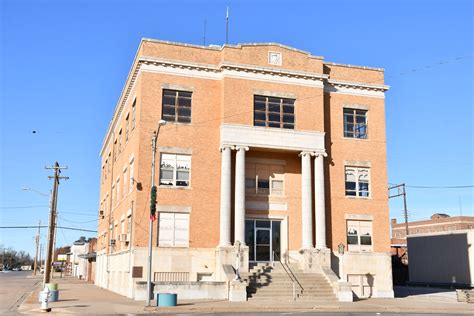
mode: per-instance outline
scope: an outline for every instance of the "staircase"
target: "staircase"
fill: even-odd
[[[296,300],[306,300],[326,302],[338,302],[331,286],[322,274],[308,273],[304,273],[292,265],[289,271],[288,266],[284,266],[279,262],[275,262],[273,266],[269,264],[259,264],[252,267],[248,273],[242,273],[240,277],[248,283],[247,289],[247,293],[249,300],[293,300],[295,292],[296,296]],[[293,282],[292,278],[297,280],[299,282]]]

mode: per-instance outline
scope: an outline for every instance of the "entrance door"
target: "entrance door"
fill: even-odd
[[[264,261],[266,262],[271,261],[271,230],[268,228],[256,228],[255,241],[256,261]]]
[[[247,219],[245,223],[245,242],[249,249],[249,261],[254,262],[270,262],[274,260],[279,260],[280,256],[280,221],[276,220],[261,220]],[[276,258],[273,257],[275,253]]]

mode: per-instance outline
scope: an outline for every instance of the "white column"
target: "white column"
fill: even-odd
[[[234,229],[235,227],[234,241],[240,241],[242,245],[245,245],[245,152],[250,149],[247,147],[236,147],[235,176],[235,222]]]
[[[221,161],[221,185],[220,208],[220,246],[230,246],[231,244],[230,240],[231,216],[231,147],[227,146],[228,147],[221,147],[220,150],[222,154]]]
[[[314,170],[315,192],[315,217],[316,239],[316,249],[322,249],[327,248],[326,239],[326,233],[325,210],[325,193],[324,170],[324,158],[328,155],[325,153],[315,153]]]
[[[302,234],[302,249],[309,249],[313,248],[312,235],[312,200],[311,193],[312,189],[311,182],[311,152],[301,152],[300,154],[302,167],[301,168],[301,174],[302,182],[301,187],[302,197],[301,195],[302,203],[302,228],[301,226]]]

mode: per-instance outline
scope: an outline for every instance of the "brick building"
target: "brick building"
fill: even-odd
[[[415,236],[429,234],[433,235],[456,231],[474,229],[474,216],[454,216],[452,217],[446,214],[436,213],[431,216],[430,220],[425,220],[408,222],[408,228],[409,236]],[[407,242],[406,241],[406,228],[405,223],[397,223],[397,219],[391,219],[392,238],[391,240],[392,254],[401,258],[401,259],[406,265],[408,262],[405,256]]]
[[[306,274],[323,275],[338,294],[336,271],[358,296],[393,297],[391,273],[384,98],[386,89],[383,69],[331,63],[318,56],[280,44],[262,43],[216,46],[202,46],[143,39],[116,107],[101,149],[102,166],[96,284],[135,299],[144,299],[143,282],[146,278],[150,194],[151,140],[161,118],[167,122],[159,131],[156,170],[158,220],[153,225],[153,281],[192,287],[200,283],[199,294],[209,298],[217,298],[226,293],[236,261],[236,245],[240,244],[240,269],[244,274],[256,264],[280,262]],[[346,249],[340,272],[337,249],[341,243]]]

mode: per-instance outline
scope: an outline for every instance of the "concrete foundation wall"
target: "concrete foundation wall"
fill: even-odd
[[[155,299],[157,293],[175,293],[178,295],[178,299],[228,299],[228,293],[229,291],[227,282],[193,282],[171,283],[163,283],[159,282],[155,284],[154,295]]]
[[[343,255],[342,262],[342,277],[344,281],[350,281],[350,275],[355,275],[366,276],[370,280],[368,286],[371,286],[371,297],[388,298],[393,298],[394,296],[392,278],[391,257],[391,253],[353,252],[348,252]],[[332,262],[333,270],[338,271],[338,275],[341,276],[340,265],[340,258],[334,253]]]

